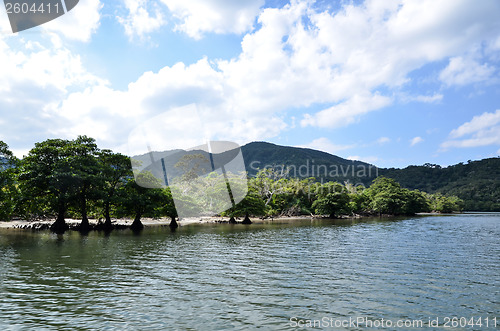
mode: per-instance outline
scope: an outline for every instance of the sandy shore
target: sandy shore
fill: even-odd
[[[0,228],[5,229],[31,229],[37,226],[44,225],[50,225],[56,220],[52,219],[47,220],[40,220],[34,221],[16,220],[4,222],[0,222]],[[178,221],[179,225],[181,226],[193,224],[205,224],[228,223],[229,219],[228,217],[199,217],[195,218],[184,218]],[[297,220],[315,219],[310,216],[294,216],[292,217],[283,217],[267,218],[263,219],[254,217],[250,219],[254,223],[285,222]],[[156,219],[150,218],[142,218],[141,221],[145,227],[164,226],[168,226],[171,220],[170,218],[160,218]],[[134,219],[112,219],[112,223],[115,225],[126,226],[130,226]],[[78,219],[66,219],[67,224],[71,226],[76,226],[82,221]],[[98,224],[98,219],[89,219],[89,222],[94,225]],[[243,218],[236,218],[237,223],[243,221]]]

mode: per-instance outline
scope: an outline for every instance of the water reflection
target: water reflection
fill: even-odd
[[[436,316],[495,317],[500,303],[498,298],[500,250],[499,215],[462,215],[447,217],[431,217],[397,220],[306,221],[290,224],[254,224],[248,227],[227,225],[205,226],[185,226],[172,233],[169,228],[146,229],[138,236],[129,231],[115,231],[109,235],[97,232],[84,236],[72,231],[60,236],[44,232],[0,231],[0,291],[3,299],[0,305],[0,327],[26,328],[137,329],[252,329],[257,326],[267,329],[286,329],[294,316],[306,319],[337,318],[363,316],[375,319],[425,319]]]

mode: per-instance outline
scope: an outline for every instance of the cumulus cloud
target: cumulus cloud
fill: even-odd
[[[461,57],[454,57],[450,59],[447,67],[441,71],[439,77],[447,86],[456,85],[465,85],[473,83],[488,81],[492,77],[496,70],[495,68],[485,63],[481,64],[473,59]]]
[[[167,22],[158,3],[144,0],[124,0],[125,7],[126,7],[129,14],[125,17],[118,16],[117,19],[119,23],[123,25],[126,35],[131,39],[136,36],[140,38],[144,38],[146,34],[150,33],[157,30],[167,23]]]
[[[214,139],[234,141],[240,143],[275,136],[286,127],[284,123],[279,117],[271,115],[263,118],[251,113],[240,112],[232,99],[225,97],[224,79],[221,73],[213,69],[207,59],[203,59],[189,66],[179,63],[171,67],[165,67],[157,73],[146,72],[136,82],[129,84],[127,90],[121,91],[100,85],[70,95],[60,106],[53,109],[51,115],[65,120],[66,125],[57,129],[60,136],[70,136],[76,132],[91,135],[111,147],[123,149],[123,139],[141,123],[185,105],[195,104],[198,110],[198,114],[206,132],[205,136]],[[175,123],[181,129],[184,122],[180,113],[176,120],[169,118],[170,123]],[[177,148],[172,141],[162,142],[165,149]]]
[[[213,0],[160,0],[167,6],[170,12],[181,22],[175,26],[177,30],[184,32],[192,38],[199,39],[206,33],[216,33],[220,34],[231,33],[241,34],[251,29],[255,19],[259,13],[260,7],[264,5],[265,0],[241,0],[235,1]]]
[[[100,24],[101,13],[100,12],[103,6],[100,0],[86,0],[84,1],[80,1],[76,7],[64,15],[41,26],[42,29],[47,31],[54,32],[65,37],[65,38],[79,41],[88,42],[91,38],[92,34],[96,32]]]
[[[413,146],[414,146],[424,141],[424,139],[422,137],[418,136],[410,140],[410,145]]]
[[[500,145],[500,109],[493,113],[486,112],[478,116],[473,117],[471,121],[465,123],[459,127],[451,131],[449,137],[450,138],[441,144],[441,148],[445,150],[454,147],[474,147],[494,145]]]
[[[496,1],[485,1],[475,5],[471,12],[469,3],[460,1],[443,1],[437,4],[433,1],[409,2],[368,1],[362,5],[346,5],[334,13],[316,11],[310,1],[293,1],[281,8],[268,8],[261,10],[258,17],[259,29],[246,34],[241,41],[242,51],[238,57],[228,60],[213,60],[203,59],[189,66],[180,63],[163,69],[156,73],[147,72],[124,91],[91,89],[71,97],[53,112],[68,115],[75,124],[82,125],[77,115],[79,111],[69,113],[68,109],[85,107],[85,116],[90,122],[102,113],[116,114],[116,121],[110,121],[108,132],[123,131],[141,118],[146,119],[174,107],[196,103],[207,117],[214,136],[239,142],[274,137],[286,128],[286,111],[293,108],[326,105],[322,110],[304,115],[300,122],[302,126],[333,128],[355,123],[366,113],[384,108],[395,102],[392,94],[384,94],[380,90],[401,89],[409,81],[408,74],[428,63],[459,55],[500,30],[496,14],[500,6]],[[195,37],[205,32],[241,32],[249,28],[254,16],[258,14],[261,3],[245,1],[223,5],[220,1],[186,2],[163,0],[166,6],[184,21],[178,28]],[[127,100],[121,114],[106,100],[115,98]],[[416,97],[421,102],[436,102],[443,97],[439,94]],[[241,26],[232,21],[240,10],[245,13]],[[89,105],[95,104],[94,108],[85,106],[85,99]],[[469,31],[462,35],[455,31]],[[107,112],[105,104],[113,108]]]
[[[160,0],[180,22],[176,28],[195,38],[200,38],[206,33],[245,33],[241,43],[242,52],[235,58],[223,60],[202,59],[190,65],[180,63],[168,66],[156,72],[147,72],[125,89],[119,90],[102,82],[92,81],[76,56],[64,50],[36,50],[38,45],[31,45],[36,55],[30,62],[37,61],[54,64],[55,78],[50,80],[43,70],[33,67],[24,74],[0,86],[0,90],[11,89],[19,82],[28,92],[34,104],[28,105],[22,96],[6,95],[2,102],[18,97],[25,110],[42,109],[44,118],[50,118],[53,124],[45,125],[53,135],[73,135],[85,133],[98,137],[103,145],[112,148],[121,144],[135,126],[172,108],[195,103],[212,136],[241,143],[274,137],[287,128],[287,111],[307,107],[320,111],[309,110],[300,120],[302,126],[333,128],[354,123],[366,114],[386,107],[397,101],[394,91],[404,90],[411,72],[429,63],[462,57],[471,49],[497,40],[500,29],[498,18],[500,3],[494,0],[485,0],[471,5],[470,1],[444,0],[438,2],[431,0],[413,2],[372,0],[359,5],[346,4],[334,12],[316,10],[312,1],[292,1],[281,8],[260,9],[264,1],[180,0]],[[128,0],[124,3],[135,16],[125,16],[122,22],[130,35],[144,35],[162,25],[161,12],[141,1],[133,3]],[[0,61],[9,71],[31,66],[24,62],[23,53],[18,57],[11,56]],[[417,97],[421,102],[437,102],[443,97],[439,94]],[[84,3],[94,4],[94,13],[99,12],[99,0],[90,0]],[[56,67],[58,53],[66,64]],[[68,90],[81,83],[85,85],[76,91]],[[258,29],[251,29],[257,16]],[[43,77],[43,82],[36,81],[37,74]],[[320,140],[326,148],[335,148]],[[38,88],[30,90],[29,83]]]
[[[9,137],[9,144],[19,157],[26,151],[27,142],[34,142],[40,137],[46,137],[59,123],[61,119],[51,117],[50,112],[53,107],[57,107],[61,100],[65,98],[71,90],[89,86],[106,84],[105,81],[87,72],[82,63],[80,56],[76,55],[62,45],[60,38],[53,34],[51,39],[40,42],[28,41],[21,39],[16,41],[12,38],[0,39],[0,61],[2,69],[0,77],[0,107],[3,120],[0,124],[0,130],[4,136]],[[13,49],[10,44],[12,40],[20,44],[19,48]]]
[[[355,122],[360,116],[373,110],[379,109],[389,105],[391,103],[391,99],[377,94],[373,95],[367,94],[369,95],[354,95],[348,100],[339,104],[323,110],[313,115],[306,114],[301,122],[301,126],[308,126],[327,127],[329,128],[345,126]]]
[[[332,143],[329,139],[325,137],[321,137],[321,138],[316,139],[307,144],[298,146],[297,147],[311,148],[312,149],[323,151],[332,154],[334,154],[340,151],[350,149],[356,146],[352,145],[346,145],[336,144]]]

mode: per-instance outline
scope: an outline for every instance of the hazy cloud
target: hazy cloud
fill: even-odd
[[[414,146],[424,141],[424,139],[419,136],[415,137],[410,141],[411,146]]]
[[[465,123],[456,129],[452,130],[449,135],[451,139],[446,141],[441,144],[441,148],[446,150],[451,147],[473,147],[495,145],[500,145],[500,109],[493,113],[486,112],[478,116],[473,117],[471,121]]]

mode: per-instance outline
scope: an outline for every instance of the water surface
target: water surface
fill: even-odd
[[[323,318],[343,320],[362,316],[374,320],[422,320],[426,322],[431,318],[460,317],[498,318],[496,328],[500,328],[500,214],[468,214],[449,216],[434,216],[392,220],[342,221],[302,221],[289,224],[184,226],[173,234],[166,228],[147,229],[139,236],[127,231],[115,231],[109,236],[96,232],[85,236],[72,232],[59,236],[46,232],[4,230],[0,232],[0,329],[97,330],[131,329],[142,330],[176,329],[185,330],[255,329],[272,330],[294,329],[290,320],[319,320]]]

